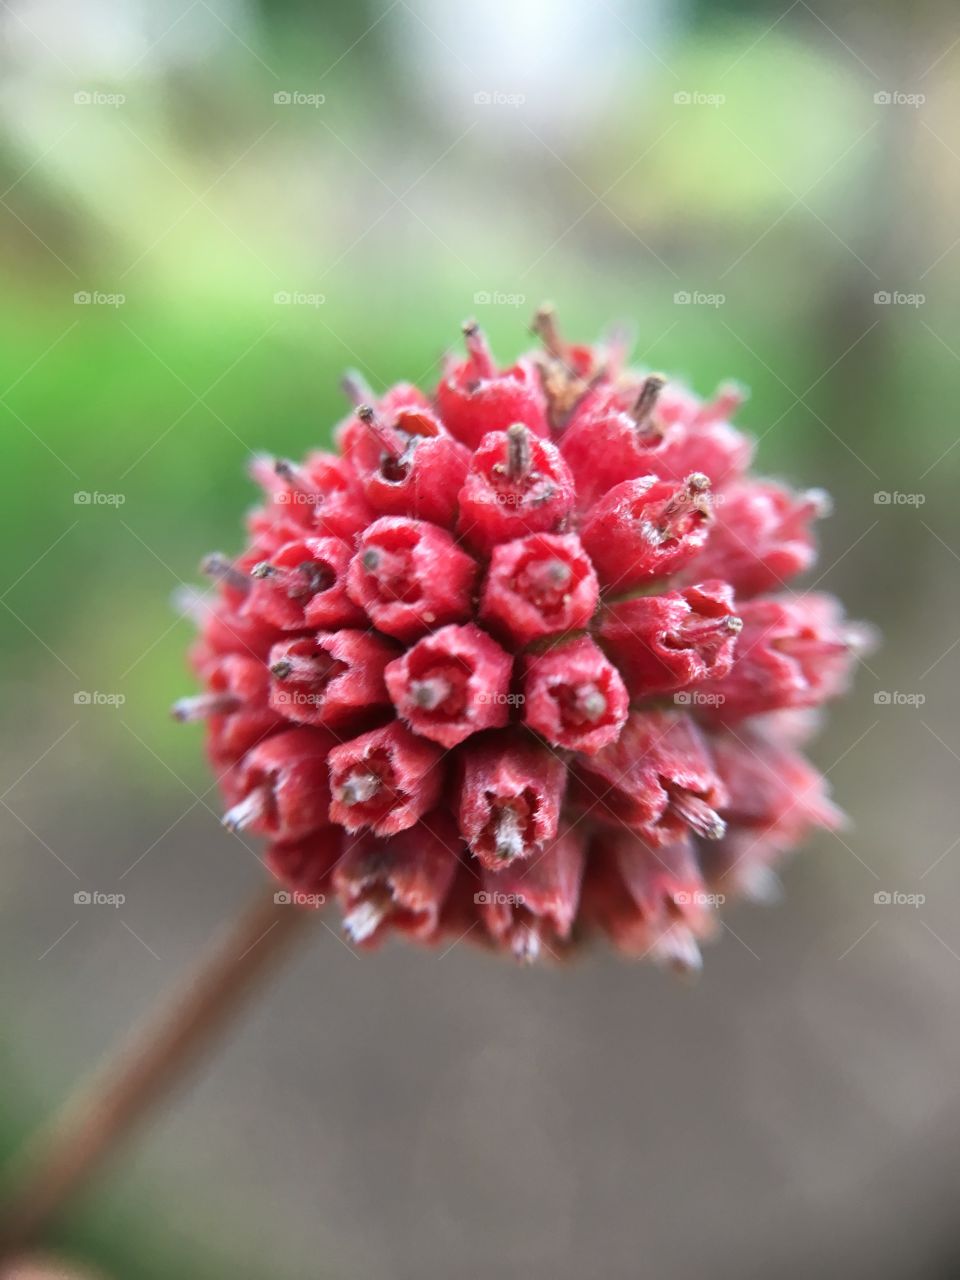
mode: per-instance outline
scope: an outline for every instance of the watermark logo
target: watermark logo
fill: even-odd
[[[323,93],[307,92],[295,90],[279,91],[273,93],[273,101],[275,105],[304,106],[316,109],[325,104],[327,98]]]
[[[722,106],[726,101],[726,95],[721,93],[708,93],[697,90],[691,91],[678,91],[673,94],[673,100],[676,105],[691,105],[715,107]]]
[[[692,690],[676,692],[673,696],[673,700],[676,705],[683,706],[690,706],[717,707],[723,705],[726,699],[725,695],[721,693]]]
[[[874,505],[911,506],[919,507],[926,503],[926,495],[922,493],[907,493],[899,491],[876,491],[873,497]]]
[[[874,905],[883,905],[910,906],[917,908],[926,903],[926,896],[921,893],[907,893],[899,891],[876,891],[873,896]]]
[[[879,305],[904,306],[918,308],[926,303],[926,295],[921,293],[882,290],[874,292],[874,304]]]
[[[99,691],[76,691],[73,696],[74,704],[80,706],[110,706],[119,708],[125,704],[126,696],[121,693],[107,693]]]
[[[917,708],[922,707],[926,702],[926,695],[921,693],[881,690],[874,692],[873,701],[876,706],[907,706]]]
[[[713,908],[722,906],[726,901],[726,895],[719,893],[709,893],[701,891],[678,891],[672,895],[672,900],[676,906],[701,906]]]
[[[293,306],[304,306],[319,307],[325,304],[326,298],[324,294],[298,291],[276,291],[273,296],[274,305]]]
[[[78,891],[73,894],[73,901],[75,905],[85,905],[108,906],[117,909],[127,901],[124,893],[108,893],[96,891]]]
[[[473,301],[475,306],[485,306],[489,305],[500,306],[521,307],[526,305],[527,299],[525,294],[494,291],[486,291],[480,290],[473,295]]]
[[[526,494],[513,490],[500,491],[491,489],[473,496],[472,500],[479,505],[489,505],[507,507],[520,507],[526,499]]]
[[[710,293],[699,291],[689,291],[683,290],[675,292],[673,299],[675,305],[707,306],[716,309],[725,304],[727,296],[721,293]]]
[[[98,491],[76,491],[73,496],[74,505],[95,506],[111,506],[118,507],[124,505],[126,501],[126,495],[119,493],[106,493]]]
[[[107,106],[117,108],[126,103],[127,99],[126,95],[122,93],[113,93],[96,90],[79,90],[72,95],[75,105]]]
[[[73,298],[74,305],[107,306],[116,309],[125,304],[127,296],[122,293],[108,293],[100,291],[79,291],[74,293]]]
[[[295,689],[281,689],[276,690],[272,695],[272,699],[276,704],[291,707],[318,707],[323,705],[324,699],[323,694],[309,693]]]
[[[272,495],[272,501],[282,505],[297,505],[312,506],[324,504],[327,496],[319,492],[309,492],[290,488],[286,488]]]
[[[491,692],[480,690],[476,695],[476,703],[481,704],[488,704],[512,706],[522,706],[525,701],[525,695],[518,693]]]
[[[490,905],[523,906],[526,900],[524,895],[483,890],[474,894],[473,899],[476,905]]]
[[[474,105],[485,106],[502,106],[517,107],[523,105],[526,101],[526,94],[496,90],[482,90],[474,93],[473,98]]]
[[[899,105],[912,107],[916,109],[926,102],[926,96],[921,93],[909,93],[898,90],[893,91],[879,91],[873,94],[873,100],[876,105]]]
[[[273,894],[274,903],[278,905],[290,905],[315,908],[324,906],[326,902],[326,896],[321,893],[309,893],[298,890],[279,890]]]

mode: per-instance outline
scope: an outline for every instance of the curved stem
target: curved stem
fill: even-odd
[[[34,1241],[140,1119],[226,1026],[270,966],[308,923],[309,912],[275,900],[272,886],[256,898],[199,962],[173,997],[106,1060],[86,1085],[82,1085],[24,1151],[11,1174],[14,1190],[0,1210],[0,1263]]]

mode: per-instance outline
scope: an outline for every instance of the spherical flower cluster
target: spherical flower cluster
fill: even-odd
[[[713,933],[719,905],[736,894],[767,897],[777,882],[773,866],[810,831],[840,822],[823,779],[798,751],[814,709],[844,689],[864,630],[847,624],[832,597],[794,592],[786,585],[816,559],[811,524],[825,509],[825,497],[749,476],[752,442],[728,422],[741,393],[725,386],[708,402],[657,374],[629,370],[615,342],[592,347],[565,343],[546,308],[534,322],[544,347],[502,370],[476,324],[465,325],[466,358],[448,361],[432,396],[400,383],[378,398],[353,374],[344,381],[355,410],[336,428],[336,452],[312,452],[300,463],[258,456],[251,470],[266,496],[249,517],[249,546],[235,561],[215,553],[203,563],[216,589],[197,605],[201,633],[191,656],[204,691],[175,705],[178,718],[207,720],[209,754],[227,799],[226,826],[266,837],[268,866],[295,899],[317,904],[336,897],[351,941],[369,947],[395,931],[430,945],[465,937],[530,958],[566,955],[589,937],[604,935],[621,951],[689,969],[699,965],[699,942]]]

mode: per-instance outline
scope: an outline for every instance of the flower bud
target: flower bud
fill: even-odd
[[[493,554],[481,593],[480,617],[497,634],[518,645],[586,626],[596,608],[599,593],[596,574],[576,535],[539,534],[516,540],[497,547]]]
[[[472,605],[472,594],[478,569],[476,563],[455,544],[450,534],[435,525],[403,518],[390,517],[377,520],[364,533],[348,570],[347,589],[352,600],[365,609],[379,630],[407,642],[450,622],[469,621]]]
[[[443,784],[442,751],[395,721],[390,724],[362,735],[331,750],[329,756],[331,801],[329,809],[330,821],[338,823],[353,833],[368,826],[377,836],[393,835],[414,825],[420,817],[436,804]]]
[[[422,639],[387,666],[385,675],[387,688],[398,713],[415,732],[447,748],[452,748],[478,730],[501,727],[507,723],[509,716],[508,696],[513,660],[480,628],[472,624],[450,625]]]

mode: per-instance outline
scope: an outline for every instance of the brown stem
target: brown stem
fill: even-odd
[[[22,1154],[13,1177],[14,1191],[0,1210],[0,1263],[36,1241],[48,1224],[115,1147],[226,1025],[270,966],[307,924],[310,912],[288,903],[276,903],[272,888],[254,900],[198,964],[169,1002],[150,1018],[80,1087]]]

